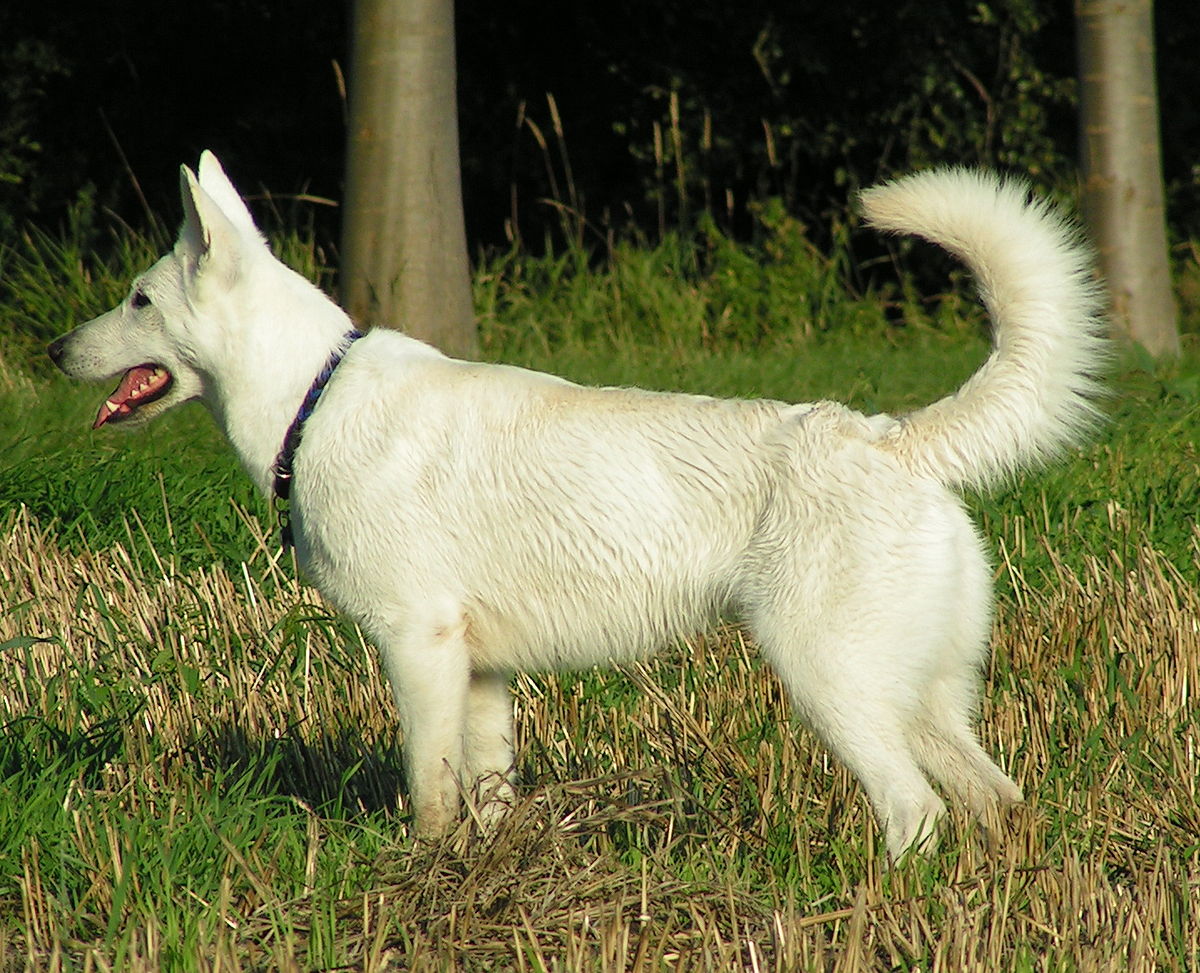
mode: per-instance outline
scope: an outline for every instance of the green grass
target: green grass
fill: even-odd
[[[76,387],[25,359],[61,314],[64,326],[101,308],[79,281],[69,302],[29,292],[0,311],[31,337],[11,350],[0,389],[0,808],[0,969],[749,969],[1192,969],[1200,957],[1200,821],[1197,796],[1200,708],[1200,559],[1194,516],[1200,491],[1200,356],[1156,369],[1130,358],[1116,372],[1109,425],[1066,462],[969,502],[995,555],[1000,602],[981,733],[1026,788],[1029,806],[1005,821],[990,849],[968,823],[958,820],[935,857],[887,871],[869,813],[852,780],[786,718],[781,690],[736,630],[724,629],[632,670],[518,677],[517,742],[523,801],[496,836],[481,836],[469,820],[442,844],[413,842],[401,774],[402,741],[372,649],[277,560],[271,520],[205,414],[190,406],[133,436],[88,430],[104,389]],[[578,259],[507,257],[482,269],[476,293],[488,354],[585,381],[798,400],[833,397],[868,410],[910,410],[956,387],[986,354],[975,313],[957,296],[924,305],[899,287],[887,293],[845,294],[844,268],[813,253],[787,223],[759,250],[739,251],[716,239],[700,257],[673,241],[654,249],[623,248],[601,267]],[[25,279],[51,287],[33,262]]]

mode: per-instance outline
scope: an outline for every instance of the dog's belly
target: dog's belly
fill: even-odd
[[[706,628],[729,603],[739,564],[754,526],[746,517],[737,529],[718,536],[700,534],[680,538],[646,524],[639,535],[624,534],[620,545],[612,535],[588,546],[571,533],[514,535],[486,546],[449,544],[449,537],[411,536],[382,550],[378,535],[367,535],[368,548],[346,542],[332,549],[317,536],[299,534],[305,572],[322,594],[378,640],[403,630],[404,637],[418,640],[451,630],[460,631],[475,671],[574,668],[647,656],[667,643]]]
[[[423,632],[461,630],[475,670],[572,668],[642,656],[707,626],[730,601],[765,502],[765,472],[743,452],[723,468],[686,475],[658,462],[621,477],[596,475],[620,466],[620,455],[604,468],[594,463],[585,476],[533,471],[496,485],[477,472],[471,481],[429,496],[413,489],[408,498],[380,504],[383,484],[359,481],[354,503],[326,503],[321,495],[302,492],[296,515],[298,547],[307,574],[326,597],[381,641],[387,636],[421,640]]]
[[[518,586],[494,593],[494,598],[471,593],[464,601],[465,636],[474,668],[480,670],[577,668],[644,657],[677,640],[710,626],[728,601],[728,587],[711,580],[706,584],[690,578],[660,578],[651,581],[629,577],[621,584],[613,577],[591,585]]]

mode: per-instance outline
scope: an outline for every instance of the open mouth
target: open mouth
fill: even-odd
[[[128,419],[140,408],[162,397],[172,385],[172,376],[166,368],[152,363],[147,363],[130,368],[123,376],[119,385],[100,408],[93,425],[93,430],[109,422],[119,422]]]

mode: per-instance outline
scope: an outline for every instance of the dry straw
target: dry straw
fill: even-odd
[[[937,859],[889,871],[875,854],[876,835],[855,785],[805,732],[787,726],[781,690],[734,628],[664,658],[628,671],[516,680],[522,802],[496,834],[483,836],[468,815],[455,835],[436,845],[410,843],[399,777],[399,738],[370,648],[330,616],[317,597],[266,561],[267,534],[255,562],[232,574],[220,565],[181,575],[166,556],[147,570],[123,548],[69,554],[23,510],[7,520],[0,552],[0,581],[9,597],[0,625],[0,724],[30,720],[84,732],[95,715],[77,703],[76,678],[119,686],[134,714],[96,776],[80,779],[66,799],[83,808],[61,848],[23,847],[19,889],[0,898],[0,968],[160,969],[169,963],[172,907],[206,917],[185,968],[313,969],[317,939],[348,968],[558,970],[1193,969],[1200,956],[1200,730],[1200,595],[1173,564],[1143,545],[1087,561],[1078,572],[1054,556],[1051,576],[1032,585],[1005,552],[1000,563],[1013,592],[999,610],[982,733],[1027,791],[1028,804],[987,833],[957,818]],[[241,844],[222,839],[218,894],[193,902],[182,889],[154,915],[142,912],[81,942],[81,916],[122,914],[117,895],[139,866],[138,847],[113,829],[120,812],[152,804],[162,843],[197,795],[271,756],[275,785],[300,803],[301,877],[283,875],[267,833]],[[372,843],[343,852],[358,881],[322,893],[322,857],[357,821]],[[92,886],[81,900],[65,901],[44,878],[50,854],[90,862]],[[319,807],[336,796],[349,811],[330,819]]]

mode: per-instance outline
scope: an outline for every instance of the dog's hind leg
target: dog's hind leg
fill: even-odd
[[[929,624],[930,647],[936,650],[930,657],[925,682],[917,689],[917,703],[907,734],[910,745],[923,770],[986,825],[997,807],[1017,803],[1023,800],[1021,789],[987,756],[974,731],[981,688],[980,668],[986,658],[991,627],[990,569],[973,540],[974,532],[961,531],[957,557],[943,559],[958,568],[944,583],[950,593],[943,610],[930,612],[937,624]]]
[[[885,671],[866,672],[856,661],[873,655],[869,646],[835,642],[778,642],[770,633],[755,632],[765,657],[783,681],[798,715],[861,783],[884,833],[890,856],[896,861],[909,850],[931,851],[935,844],[937,823],[946,813],[944,805],[928,783],[906,739],[905,729],[910,716],[908,687]]]
[[[836,699],[797,699],[797,706],[806,722],[863,786],[884,834],[889,854],[896,861],[910,850],[932,851],[936,844],[937,825],[946,812],[944,804],[930,786],[906,743],[900,722],[885,707],[854,704],[848,694]]]
[[[807,601],[775,587],[746,618],[764,657],[778,674],[799,717],[859,781],[869,799],[894,861],[915,848],[930,851],[936,844],[937,823],[946,813],[946,806],[929,785],[905,734],[919,705],[916,688],[922,677],[918,661],[929,650],[920,631],[899,631],[890,619],[869,602],[846,596],[813,597]]]
[[[507,672],[473,672],[470,677],[466,721],[467,730],[465,759],[467,781],[473,782],[480,815],[485,824],[495,823],[511,806],[514,794],[511,778],[513,770],[512,736],[513,732],[513,707]]]
[[[982,748],[972,728],[975,692],[974,675],[964,673],[959,678],[940,678],[923,696],[921,708],[910,725],[908,738],[919,763],[930,776],[986,823],[997,807],[1022,802],[1023,796],[1020,787],[1001,770]]]

